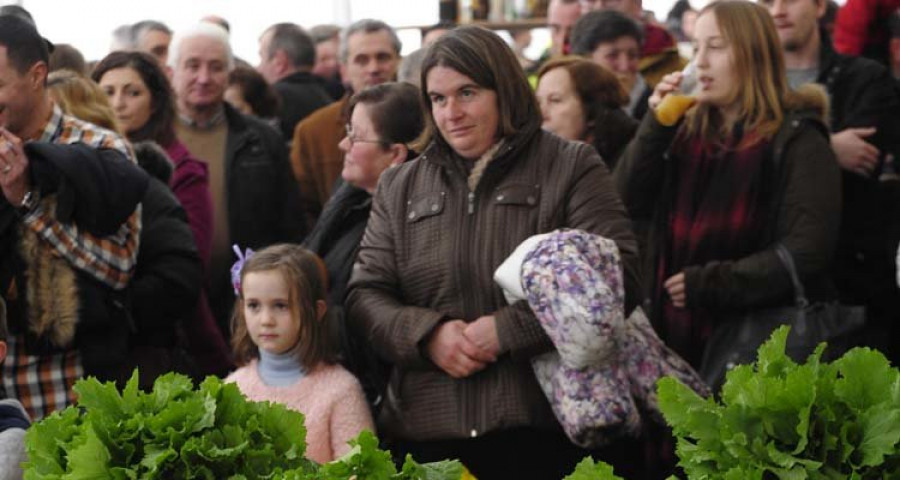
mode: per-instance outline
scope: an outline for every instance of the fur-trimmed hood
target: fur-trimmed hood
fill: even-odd
[[[815,83],[806,83],[790,93],[784,102],[785,110],[792,112],[801,116],[808,117],[819,121],[826,125],[829,125],[830,117],[830,101],[827,93],[824,87]]]
[[[133,143],[134,153],[138,163],[144,171],[165,184],[169,183],[174,170],[173,162],[163,149],[157,143],[150,141],[142,141]]]

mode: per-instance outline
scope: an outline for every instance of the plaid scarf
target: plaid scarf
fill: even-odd
[[[694,366],[699,366],[703,348],[714,326],[715,313],[700,307],[680,309],[674,307],[663,286],[664,281],[689,266],[705,265],[709,262],[734,260],[758,251],[763,240],[773,182],[771,163],[766,161],[771,155],[771,142],[743,137],[737,129],[735,135],[721,144],[709,144],[698,138],[677,138],[672,148],[668,192],[670,209],[665,217],[667,240],[662,248],[657,267],[657,297],[662,303],[661,332],[667,343]]]

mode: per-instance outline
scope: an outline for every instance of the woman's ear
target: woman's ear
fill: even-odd
[[[316,300],[316,310],[317,320],[320,321],[323,319],[327,311],[327,304],[325,300]]]
[[[391,153],[391,159],[390,164],[391,166],[398,165],[406,161],[409,149],[405,144],[399,143],[394,143],[388,148]]]

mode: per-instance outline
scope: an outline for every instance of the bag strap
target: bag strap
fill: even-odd
[[[797,307],[802,309],[809,305],[808,300],[805,295],[805,291],[803,286],[799,279],[793,259],[793,257],[789,250],[782,244],[778,243],[775,248],[776,253],[779,259],[790,275],[794,290],[795,303]]]

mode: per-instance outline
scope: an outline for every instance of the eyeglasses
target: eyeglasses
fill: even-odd
[[[363,139],[355,137],[355,136],[350,124],[345,124],[346,136],[349,141],[351,147],[357,143],[369,143],[380,144],[384,145],[387,143],[381,140],[369,139]]]

